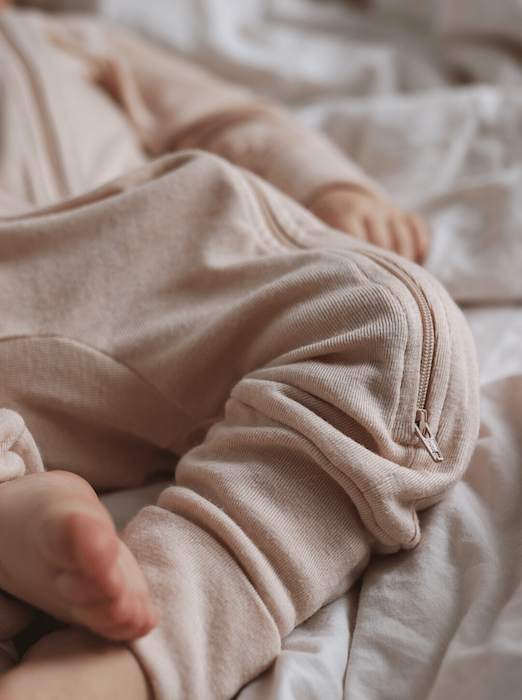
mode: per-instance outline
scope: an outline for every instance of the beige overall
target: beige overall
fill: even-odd
[[[302,207],[330,187],[357,183],[378,191],[378,187],[323,138],[300,127],[278,107],[214,79],[171,54],[87,19],[64,20],[8,11],[0,17],[1,132],[0,187],[0,405],[10,410],[0,412],[0,477],[5,480],[42,467],[27,428],[36,441],[46,469],[66,469],[80,474],[99,490],[137,486],[178,461],[175,484],[133,519],[122,534],[144,570],[162,616],[157,629],[131,646],[148,674],[157,700],[228,698],[275,659],[283,636],[327,602],[350,588],[372,553],[415,547],[420,537],[416,511],[440,500],[464,472],[473,449],[478,423],[478,396],[474,347],[461,314],[438,283],[418,266],[326,227]],[[0,637],[9,638],[21,625],[8,600],[0,611]]]

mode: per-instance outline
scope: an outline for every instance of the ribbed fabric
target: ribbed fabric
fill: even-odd
[[[4,143],[0,168],[0,211],[19,211],[28,206],[44,206],[95,187],[173,149],[200,148],[217,153],[263,177],[299,201],[311,201],[328,183],[357,183],[378,193],[381,188],[320,134],[303,127],[279,106],[256,96],[244,88],[221,81],[173,53],[121,31],[117,31],[92,18],[71,16],[58,19],[34,11],[4,11],[0,18],[0,60],[2,67],[2,128],[9,137]]]
[[[355,172],[323,138],[301,140],[298,128],[275,107],[261,105],[243,90],[227,87],[149,45],[111,32],[91,21],[61,21],[7,13],[0,22],[10,39],[1,46],[14,62],[12,45],[18,41],[16,60],[40,75],[48,123],[46,168],[54,169],[55,193],[28,185],[38,176],[28,149],[18,192],[4,190],[6,200],[29,211],[0,222],[0,378],[3,405],[21,414],[39,446],[45,467],[74,470],[100,490],[141,485],[165,462],[165,450],[180,457],[175,483],[131,521],[122,535],[143,568],[162,617],[156,630],[132,645],[150,679],[156,700],[228,698],[273,661],[284,634],[353,584],[373,551],[386,552],[417,545],[420,535],[416,510],[440,499],[462,475],[473,449],[478,427],[478,397],[474,348],[464,320],[443,289],[422,268],[327,228],[291,199],[256,177],[214,155],[188,150],[147,163],[149,156],[170,146],[198,145],[194,135],[204,123],[205,144],[263,175],[298,200],[322,186]],[[430,368],[426,408],[445,461],[436,464],[413,433],[419,400],[421,367]],[[88,103],[86,90],[111,88],[121,107],[100,100],[80,125],[58,110],[54,98],[61,89],[72,111],[71,85]],[[112,126],[102,123],[106,108],[131,121],[129,149],[114,147],[120,158],[97,170]],[[113,168],[124,170],[133,159],[146,165],[76,199],[64,199],[59,188],[73,194]],[[213,133],[207,116],[227,113],[243,104],[250,115],[266,111],[247,128],[242,118]],[[63,131],[85,151],[81,158],[64,148]],[[84,126],[88,119],[101,120],[97,135]],[[8,453],[13,443],[6,428],[0,439]],[[434,348],[426,348],[427,327],[434,328]],[[422,312],[413,290],[420,290],[426,306]],[[265,162],[263,145],[274,148]]]

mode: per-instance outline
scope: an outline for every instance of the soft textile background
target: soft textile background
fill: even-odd
[[[401,203],[423,214],[433,226],[433,246],[426,265],[465,307],[479,350],[483,406],[481,438],[466,478],[444,503],[423,514],[424,539],[415,551],[372,561],[357,590],[326,607],[287,638],[284,651],[272,670],[243,690],[239,700],[468,700],[517,699],[521,697],[522,668],[522,288],[522,5],[516,0],[376,0],[356,3],[310,0],[98,0],[98,12],[111,21],[144,32],[180,50],[229,79],[247,83],[257,91],[284,101],[304,122],[326,130],[340,146],[388,188]],[[152,489],[107,499],[120,523],[135,507],[155,497]],[[60,0],[59,6],[81,9],[97,3]]]

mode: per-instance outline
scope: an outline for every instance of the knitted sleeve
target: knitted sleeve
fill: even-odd
[[[319,194],[333,187],[357,185],[380,194],[380,186],[367,175],[325,136],[300,124],[292,115],[276,103],[257,96],[247,89],[220,79],[167,49],[153,44],[139,37],[106,26],[100,34],[100,23],[84,19],[80,21],[71,18],[63,22],[59,41],[73,52],[88,58],[92,67],[92,78],[118,102],[127,114],[147,152],[154,157],[173,150],[196,148],[213,152],[240,166],[250,170],[305,205],[311,204]],[[69,25],[69,33],[62,30]]]

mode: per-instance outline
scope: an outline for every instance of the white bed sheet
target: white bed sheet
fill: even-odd
[[[481,376],[482,424],[479,442],[466,477],[443,503],[422,514],[424,537],[415,551],[373,559],[358,588],[320,611],[284,640],[284,649],[275,666],[240,692],[239,700],[362,700],[517,700],[522,698],[522,64],[516,52],[522,48],[522,5],[516,0],[375,0],[364,13],[339,0],[100,0],[99,12],[109,20],[144,32],[178,49],[227,78],[249,84],[259,92],[282,100],[307,124],[321,128],[393,193],[399,202],[427,217],[433,229],[433,246],[426,264],[463,306],[477,344]],[[143,503],[152,502],[161,485],[128,494],[110,496],[106,501],[120,524]]]

